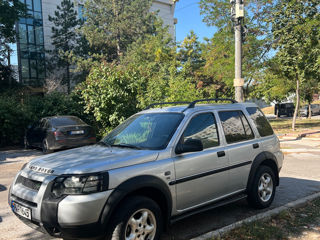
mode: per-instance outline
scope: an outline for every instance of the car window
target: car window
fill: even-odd
[[[218,113],[221,121],[225,136],[227,143],[233,143],[247,140],[255,138],[254,137],[254,135],[250,126],[247,120],[244,115],[241,111],[222,111]]]
[[[259,108],[255,107],[248,107],[247,110],[255,124],[261,137],[268,136],[273,134],[273,130],[268,121],[264,115]]]
[[[189,139],[196,139],[201,140],[204,149],[214,147],[219,145],[219,141],[217,128],[215,119],[213,114],[211,113],[204,113],[196,116],[192,118],[184,132],[182,136],[181,143],[182,143]]]
[[[147,149],[164,149],[169,142],[178,126],[184,117],[184,115],[180,113],[150,113],[146,114],[141,114],[131,117],[115,129],[101,141],[105,142],[110,145],[132,145],[140,148]]]
[[[68,116],[64,117],[55,117],[50,119],[51,125],[55,127],[63,126],[74,125],[81,125],[85,124],[82,120],[76,117],[72,116]]]

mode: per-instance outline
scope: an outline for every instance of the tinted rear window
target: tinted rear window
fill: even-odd
[[[85,124],[82,120],[76,117],[58,117],[50,119],[51,124],[56,127],[62,126],[75,125],[80,125]]]
[[[259,133],[261,137],[268,136],[273,134],[273,130],[268,121],[264,115],[261,111],[261,110],[256,107],[250,107],[246,108],[252,119],[254,121]]]
[[[219,116],[221,121],[227,143],[232,143],[249,140],[254,138],[254,135],[248,122],[244,115],[241,111],[222,111],[224,112],[219,112]]]

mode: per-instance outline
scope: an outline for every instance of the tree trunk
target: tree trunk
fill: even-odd
[[[295,125],[297,116],[300,106],[299,107],[300,103],[300,97],[299,84],[300,86],[299,82],[299,79],[297,75],[296,76],[296,104],[293,118],[292,123],[292,130],[295,131]]]
[[[117,28],[116,40],[117,56],[118,60],[121,54],[120,39],[120,35],[119,28]],[[119,13],[117,7],[116,0],[113,0],[113,10],[115,17],[119,23]]]
[[[312,114],[311,107],[311,103],[312,102],[308,101],[308,119],[311,119]]]
[[[67,92],[69,95],[71,90],[70,77],[70,66],[71,65],[67,64],[67,69],[66,67],[67,71]]]

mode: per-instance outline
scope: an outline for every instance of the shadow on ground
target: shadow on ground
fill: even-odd
[[[250,207],[244,199],[240,201],[199,214],[190,217],[173,224],[170,228],[168,233],[164,233],[160,240],[184,240],[196,237],[211,231],[224,227],[233,223],[254,215],[286,204],[293,201],[320,191],[320,181],[317,181],[295,178],[284,177],[280,179],[280,185],[277,190],[275,199],[270,208],[262,210],[257,210]]]
[[[0,161],[3,161],[7,159],[11,159],[24,157],[39,156],[43,155],[44,154],[40,151],[36,149],[24,150],[26,149],[15,149],[17,150],[13,150],[1,151],[0,154]]]
[[[7,187],[1,184],[0,185],[0,192],[8,190],[7,189]]]

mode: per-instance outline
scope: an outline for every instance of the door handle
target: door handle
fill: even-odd
[[[254,149],[259,148],[259,144],[258,143],[254,143],[256,144],[253,144],[253,147]]]
[[[219,151],[218,153],[217,151],[217,156],[220,157],[226,156],[225,155],[225,151]]]

